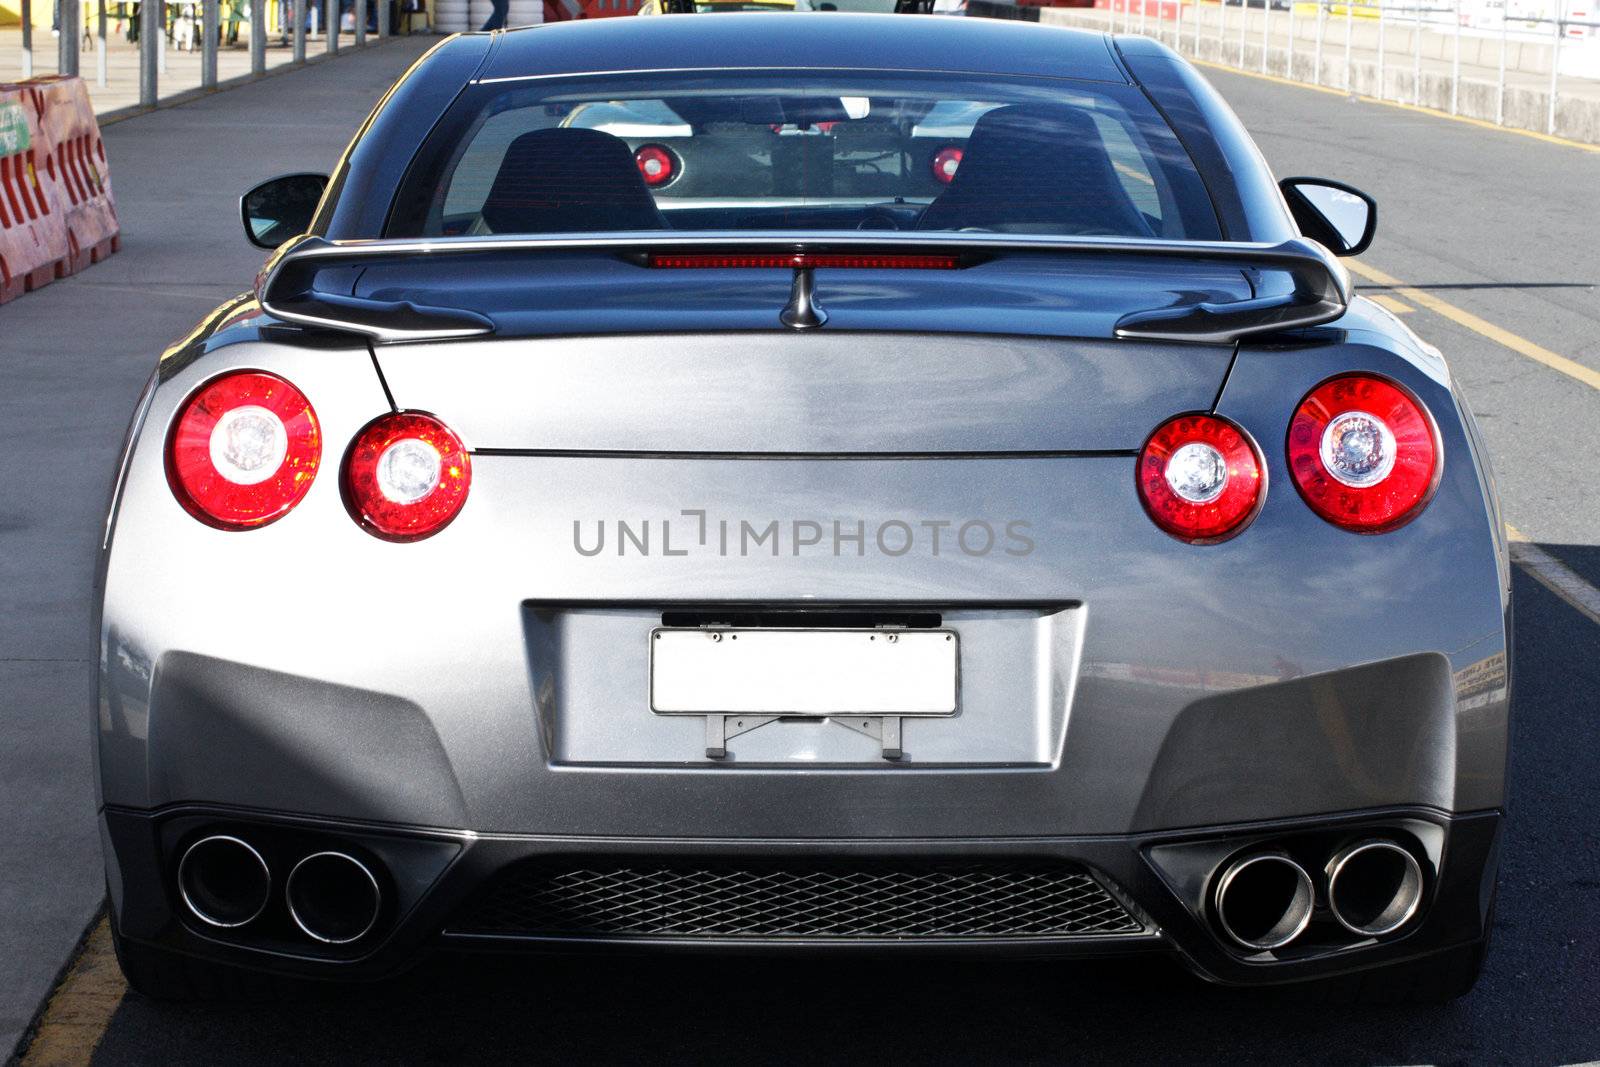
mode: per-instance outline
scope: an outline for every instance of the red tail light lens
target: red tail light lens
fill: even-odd
[[[363,429],[352,444],[345,461],[344,479],[347,505],[358,522],[373,535],[389,541],[408,542],[432,536],[452,521],[465,503],[471,479],[470,458],[458,436],[437,418],[420,413],[399,413],[380,417]]]
[[[1144,506],[1157,526],[1178,539],[1194,543],[1211,543],[1231,538],[1255,516],[1264,497],[1265,475],[1260,455],[1249,437],[1233,423],[1213,415],[1180,415],[1157,428],[1140,453],[1137,466],[1137,487]]]
[[[935,153],[930,162],[931,167],[934,178],[941,183],[948,184],[952,182],[956,174],[964,154],[960,147],[952,146],[946,146]]]
[[[289,512],[309,490],[321,459],[321,440],[318,420],[306,397],[285,379],[259,371],[225,375],[206,384],[183,405],[168,444],[167,464],[169,483],[181,504],[202,522],[222,529],[237,530],[265,526]]]
[[[1337,526],[1357,532],[1374,533],[1393,529],[1414,517],[1426,504],[1439,480],[1440,450],[1435,427],[1424,407],[1401,388],[1382,379],[1358,375],[1336,378],[1321,384],[1303,399],[1291,421],[1287,447],[1290,470],[1301,496],[1317,514]]]
[[[675,158],[667,149],[654,145],[643,145],[635,151],[636,163],[646,184],[653,187],[665,185],[675,177],[677,171]]]

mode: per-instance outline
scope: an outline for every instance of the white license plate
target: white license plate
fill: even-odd
[[[948,630],[893,631],[873,630],[728,629],[704,630],[656,629],[650,637],[650,698],[652,710],[662,714],[885,715],[950,715],[956,711],[958,676],[958,639]]]

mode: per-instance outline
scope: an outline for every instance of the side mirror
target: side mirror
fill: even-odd
[[[1279,184],[1292,215],[1303,235],[1317,241],[1339,256],[1355,256],[1365,251],[1374,237],[1378,208],[1372,197],[1349,185],[1328,179],[1293,177],[1281,180]]]
[[[327,175],[298,173],[276,177],[260,184],[245,193],[240,200],[241,216],[247,238],[253,245],[266,249],[274,249],[291,238],[308,231],[328,182]]]

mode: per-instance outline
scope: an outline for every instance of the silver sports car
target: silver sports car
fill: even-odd
[[[801,18],[615,19],[445,39],[384,97],[331,176],[278,177],[241,201],[250,240],[275,250],[255,283],[163,354],[136,409],[105,526],[96,742],[115,945],[134,988],[158,996],[224,995],[297,978],[381,978],[436,952],[480,948],[1015,954],[1168,953],[1218,983],[1303,983],[1371,997],[1445,999],[1470,988],[1484,957],[1493,902],[1507,753],[1508,564],[1493,486],[1477,429],[1438,351],[1360,297],[1339,262],[1371,241],[1375,205],[1338,181],[1273,177],[1237,119],[1195,69],[1153,41],[996,22],[815,14]]]

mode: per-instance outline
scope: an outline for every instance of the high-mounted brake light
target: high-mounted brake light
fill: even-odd
[[[665,185],[672,181],[677,173],[677,165],[673,154],[665,148],[657,145],[643,145],[635,151],[635,161],[646,184],[653,187]]]
[[[240,530],[268,525],[288,512],[307,494],[321,459],[321,438],[317,417],[305,396],[291,384],[276,375],[253,371],[229,374],[211,381],[191,396],[182,408],[168,442],[167,465],[169,484],[180,503],[201,521],[221,529]]]
[[[955,146],[947,146],[938,150],[931,159],[930,164],[934,178],[942,184],[948,184],[953,181],[964,155],[962,148]]]
[[[1178,539],[1194,543],[1212,543],[1230,538],[1243,529],[1260,509],[1265,493],[1265,470],[1258,451],[1248,436],[1234,424],[1217,416],[1194,414],[1175,417],[1155,430],[1138,456],[1136,480],[1140,498],[1155,524]]]
[[[470,458],[458,436],[437,418],[421,413],[397,413],[378,417],[358,434],[347,453],[344,466],[344,486],[347,506],[358,522],[373,535],[388,541],[409,542],[432,536],[452,521],[464,504],[471,481]]]
[[[681,269],[797,269],[812,268],[843,269],[913,269],[946,270],[957,269],[961,266],[960,256],[933,254],[847,254],[797,252],[793,253],[717,253],[650,254],[649,265],[654,268]]]
[[[1303,399],[1291,421],[1287,445],[1289,467],[1301,496],[1317,515],[1342,528],[1361,533],[1385,532],[1406,523],[1424,508],[1440,476],[1440,448],[1436,428],[1424,407],[1404,390],[1386,380],[1364,375],[1349,375],[1325,381]]]

